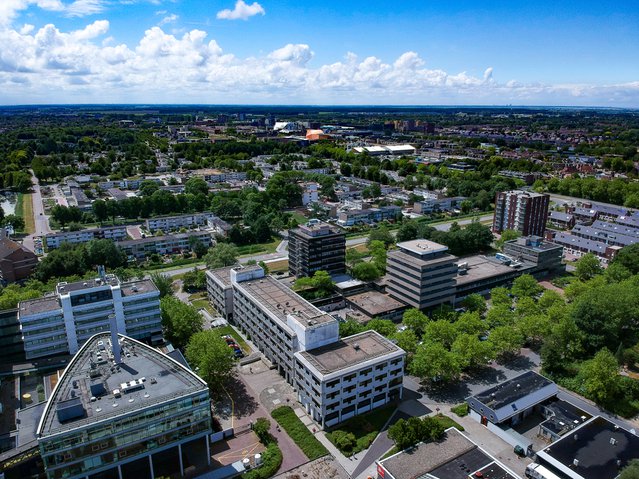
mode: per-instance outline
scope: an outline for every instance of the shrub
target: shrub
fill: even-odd
[[[279,469],[283,460],[282,453],[276,442],[274,441],[269,443],[266,449],[262,454],[263,463],[261,467],[250,470],[241,476],[245,479],[267,479],[275,475]]]
[[[451,412],[455,413],[458,417],[463,417],[469,414],[469,408],[467,403],[463,403],[458,405],[451,407]]]
[[[297,416],[292,408],[288,406],[282,406],[270,412],[272,416],[306,455],[309,460],[313,460],[328,454],[328,451],[308,429]]]
[[[332,437],[333,441],[338,448],[343,451],[350,452],[357,444],[357,440],[354,434],[340,430],[337,430],[332,433]]]

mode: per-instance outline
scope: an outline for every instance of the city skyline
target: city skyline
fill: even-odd
[[[628,59],[639,54],[639,37],[633,33],[639,14],[629,1],[610,6],[592,2],[538,2],[533,6],[459,1],[444,5],[426,2],[348,2],[347,6],[331,2],[310,6],[288,1],[120,0],[4,0],[0,7],[0,104],[117,103],[383,105],[517,105],[639,107],[639,67]]]

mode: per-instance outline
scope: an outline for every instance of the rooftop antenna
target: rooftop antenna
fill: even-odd
[[[116,319],[115,314],[111,314],[108,316],[111,335],[111,339],[112,349],[115,364],[121,364],[121,350],[119,342]]]

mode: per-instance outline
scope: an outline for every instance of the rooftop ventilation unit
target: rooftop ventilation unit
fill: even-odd
[[[358,343],[354,343],[353,346],[354,349],[356,350],[360,350],[360,345]]]

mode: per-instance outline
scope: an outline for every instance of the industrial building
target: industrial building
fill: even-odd
[[[290,274],[298,277],[311,276],[317,271],[322,270],[333,276],[345,273],[345,252],[346,246],[345,234],[338,229],[326,223],[319,223],[313,224],[307,223],[289,231],[289,270]]]
[[[518,190],[511,190],[513,191],[498,192],[495,201],[495,210],[493,222],[493,232],[500,233],[505,230],[511,230],[518,231],[523,236],[533,235],[540,236],[544,235],[548,214],[548,210],[550,198],[548,194],[541,194]]]

